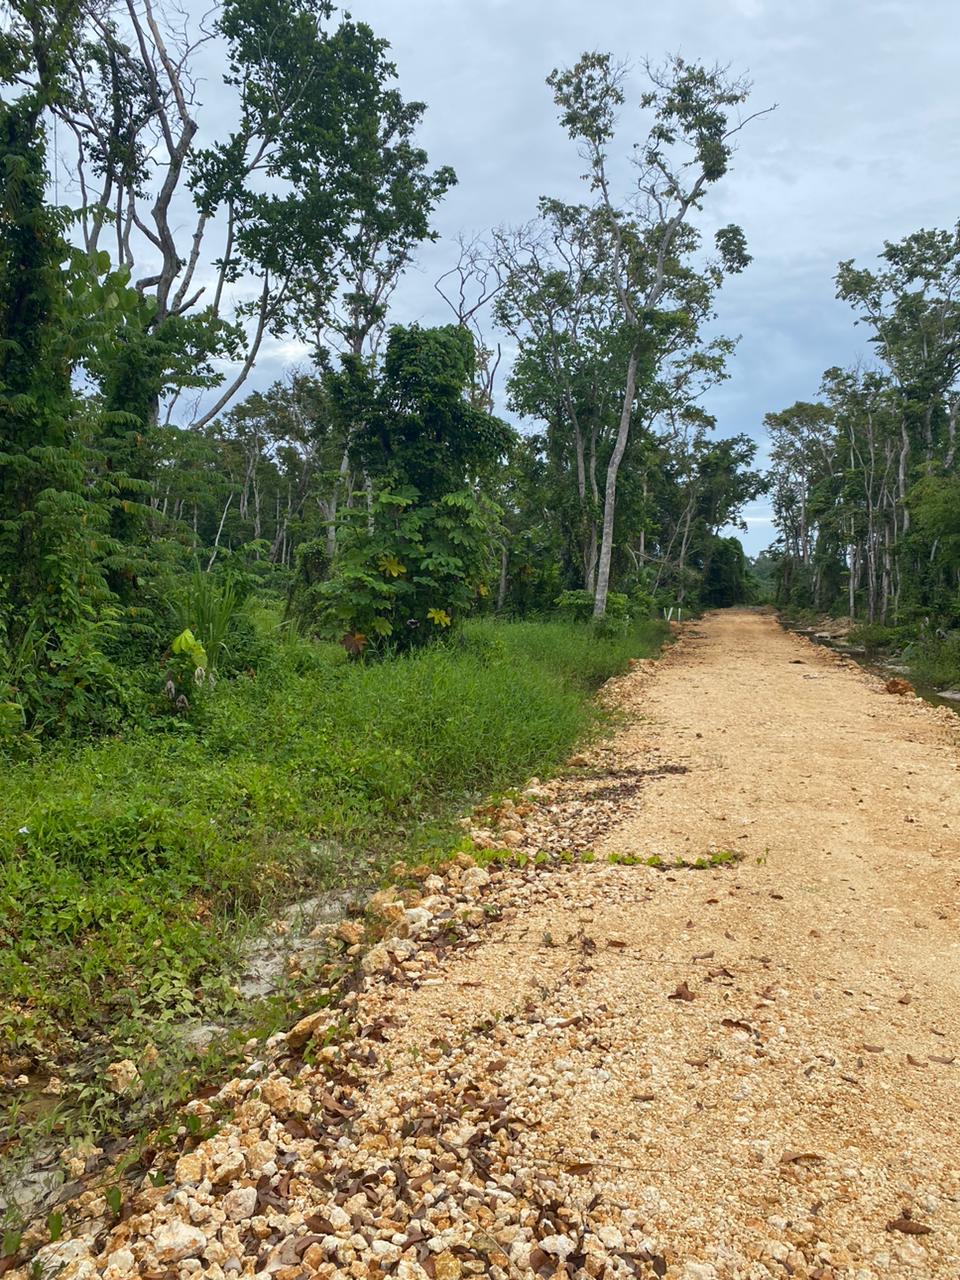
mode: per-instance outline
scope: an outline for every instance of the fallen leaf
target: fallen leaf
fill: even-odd
[[[311,1244],[318,1243],[324,1238],[322,1234],[312,1233],[298,1238],[294,1245],[293,1250],[299,1258],[309,1248]]]
[[[543,1250],[539,1246],[535,1246],[531,1251],[529,1257],[528,1265],[534,1272],[538,1272],[544,1265],[552,1264],[553,1259]]]
[[[695,997],[695,993],[691,991],[686,981],[682,981],[673,992],[667,998],[673,1000],[692,1001]]]
[[[320,1090],[320,1099],[325,1109],[337,1115],[344,1117],[349,1117],[352,1113],[350,1108],[344,1106],[325,1090]]]
[[[907,1216],[903,1216],[886,1223],[887,1232],[898,1232],[913,1235],[926,1235],[932,1233],[932,1228],[924,1224],[916,1222]]]
[[[747,1022],[743,1020],[730,1018],[725,1018],[721,1020],[721,1026],[733,1029],[739,1029],[751,1034],[755,1033],[753,1027]]]

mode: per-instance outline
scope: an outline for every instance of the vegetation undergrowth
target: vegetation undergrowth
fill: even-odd
[[[175,1029],[187,1021],[241,1022],[252,1014],[234,987],[243,966],[244,944],[280,906],[327,891],[374,882],[397,858],[446,854],[454,841],[452,818],[481,795],[516,785],[535,772],[546,776],[601,719],[590,693],[634,657],[655,653],[667,630],[655,621],[604,633],[568,622],[479,622],[439,645],[383,663],[352,662],[341,648],[291,636],[282,644],[267,645],[257,674],[225,682],[204,703],[202,716],[83,745],[54,746],[32,763],[13,764],[0,779],[0,1055],[4,1071],[29,1074],[37,1089],[57,1075],[67,1098],[100,1130],[120,1104],[104,1088],[103,1065],[157,1047],[161,1058],[149,1070],[157,1089],[190,1057]]]
[[[909,640],[903,651],[904,661],[908,664],[911,674],[919,683],[927,684],[939,689],[960,689],[960,629],[947,632],[925,629]]]

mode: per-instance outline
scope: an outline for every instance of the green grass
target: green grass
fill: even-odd
[[[480,622],[444,647],[380,664],[351,664],[340,649],[295,639],[271,644],[256,676],[221,683],[207,701],[199,726],[172,720],[154,731],[51,749],[34,762],[11,765],[0,775],[0,1059],[40,1073],[94,1053],[122,1057],[179,1019],[223,1017],[239,1012],[231,984],[237,973],[239,942],[265,912],[328,889],[375,880],[395,859],[451,847],[451,818],[474,799],[518,784],[533,773],[548,775],[599,721],[589,696],[603,680],[659,647],[665,630],[654,622],[603,640],[576,624]]]
[[[940,634],[927,632],[922,634],[906,646],[903,659],[909,664],[911,675],[919,682],[941,689],[960,689],[960,628]]]
[[[847,636],[848,643],[863,647],[868,657],[878,657],[890,652],[903,643],[903,633],[899,628],[868,623],[861,623],[851,628]]]

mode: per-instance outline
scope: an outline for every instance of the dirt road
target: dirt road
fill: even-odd
[[[367,980],[350,1007],[356,1036],[304,1068],[299,1055],[309,1024],[278,1047],[265,1075],[232,1084],[211,1105],[226,1109],[219,1134],[179,1160],[176,1193],[151,1187],[135,1202],[136,1215],[104,1236],[79,1235],[71,1275],[221,1275],[463,1277],[658,1275],[686,1279],[960,1277],[960,857],[956,717],[883,692],[880,682],[779,628],[772,618],[745,611],[712,615],[689,629],[659,664],[646,664],[608,690],[627,716],[617,736],[577,760],[568,778],[486,818],[509,843],[530,849],[595,849],[597,861],[528,872],[452,868],[391,912],[405,936],[367,955]],[[741,860],[703,870],[609,864],[610,853],[692,863],[728,850]]]

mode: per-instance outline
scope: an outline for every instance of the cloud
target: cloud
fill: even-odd
[[[778,109],[745,129],[731,173],[710,194],[704,225],[741,223],[755,259],[745,274],[727,283],[719,301],[718,332],[743,335],[727,381],[708,399],[722,435],[745,430],[760,440],[764,413],[815,395],[823,368],[851,362],[866,352],[865,335],[834,296],[832,277],[841,258],[869,262],[887,241],[923,226],[952,225],[960,214],[953,175],[960,169],[960,98],[949,89],[960,61],[960,29],[953,0],[846,0],[800,0],[790,5],[762,0],[695,0],[643,9],[614,0],[392,0],[351,0],[350,11],[390,41],[403,93],[429,105],[421,138],[434,163],[452,163],[461,179],[436,214],[441,242],[427,246],[395,297],[397,320],[439,324],[450,318],[432,283],[452,262],[457,233],[529,220],[541,193],[582,199],[581,161],[558,124],[544,77],[554,65],[572,62],[584,49],[607,49],[639,66],[647,56],[656,62],[671,52],[744,71],[753,81],[752,103]],[[637,75],[624,121],[623,144],[640,135]]]

